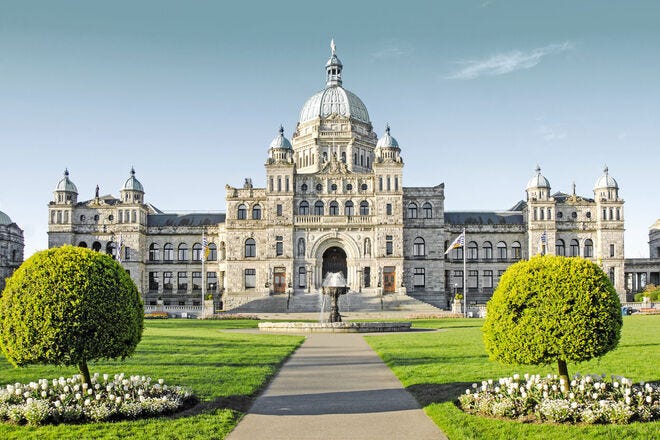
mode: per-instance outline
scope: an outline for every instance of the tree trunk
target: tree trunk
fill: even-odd
[[[89,371],[87,364],[85,360],[82,360],[78,365],[79,370],[81,374],[83,377],[84,382],[88,384],[88,386],[91,386],[91,379]]]
[[[558,359],[558,367],[559,377],[564,380],[562,386],[562,390],[564,393],[568,393],[570,384],[568,373],[567,365],[565,360]]]

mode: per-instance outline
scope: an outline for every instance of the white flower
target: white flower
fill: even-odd
[[[41,393],[41,397],[43,398],[47,397],[47,393],[46,391],[42,391]]]
[[[75,399],[78,400],[82,399],[81,398],[81,394],[80,393],[76,393],[75,395]]]
[[[59,408],[61,405],[60,401],[58,400],[59,401],[55,401],[54,404],[55,407]]]
[[[107,374],[103,374],[103,378],[105,382],[106,381],[107,382],[109,378],[109,375]]]
[[[577,402],[573,401],[571,404],[571,408],[574,409],[576,409],[578,405]]]
[[[158,382],[161,386],[164,382],[164,380],[163,379],[159,379]]]
[[[598,398],[598,393],[594,393],[593,392],[592,397],[594,400]]]
[[[33,401],[33,399],[31,398],[27,398],[26,402],[28,405],[32,403]]]
[[[90,399],[86,399],[84,402],[85,407],[86,406],[89,406],[91,403]]]
[[[473,383],[472,386],[472,388],[476,389],[478,385],[475,383]]]
[[[572,392],[569,393],[569,398],[572,399],[576,398],[575,397],[575,394]]]
[[[613,381],[613,386],[614,388],[618,388],[619,387],[619,383],[615,381],[614,383]]]
[[[520,375],[517,373],[513,375],[513,379],[517,381],[518,379],[519,381]]]
[[[652,402],[652,398],[651,396],[647,396],[645,400],[646,400],[647,403],[651,403]]]

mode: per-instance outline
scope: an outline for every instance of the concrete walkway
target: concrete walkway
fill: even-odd
[[[231,440],[254,440],[351,439],[358,440],[379,439],[413,439],[418,440],[447,438],[426,415],[411,395],[359,334],[310,334],[300,348],[293,354],[236,428],[226,439]]]

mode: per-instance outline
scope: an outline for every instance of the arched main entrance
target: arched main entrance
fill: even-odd
[[[325,279],[326,274],[329,272],[342,272],[346,280],[347,278],[347,257],[345,251],[339,247],[334,246],[329,248],[323,253],[322,274],[322,279]]]

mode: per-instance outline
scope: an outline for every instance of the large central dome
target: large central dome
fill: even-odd
[[[370,124],[369,116],[366,107],[360,98],[351,92],[342,87],[341,72],[343,65],[335,53],[334,41],[331,45],[332,51],[331,57],[326,64],[327,77],[326,88],[309,98],[304,105],[300,114],[299,123],[303,123],[320,117],[323,118],[334,114],[345,117],[355,119],[366,124]]]

